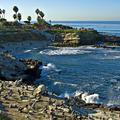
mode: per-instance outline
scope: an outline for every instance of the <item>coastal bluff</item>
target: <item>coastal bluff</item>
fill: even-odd
[[[74,31],[73,29],[73,32],[69,31],[70,32],[60,32],[55,34],[55,38],[54,43],[55,46],[66,47],[70,47],[68,46],[72,47],[75,47],[83,45],[92,45],[96,44],[96,42],[100,39],[101,35],[96,31],[94,30],[80,31],[78,30]]]
[[[40,33],[35,32],[31,30],[27,31],[23,31],[17,30],[19,31],[14,31],[10,30],[12,31],[6,31],[0,32],[0,41],[1,43],[4,42],[2,43],[7,42],[19,42],[27,40],[45,40],[48,39],[44,36],[46,35],[43,35]]]

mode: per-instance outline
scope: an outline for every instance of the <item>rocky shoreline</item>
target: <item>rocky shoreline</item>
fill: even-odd
[[[39,77],[38,74],[40,75],[41,70],[39,68],[42,64],[42,62],[36,61],[31,59],[19,60],[12,56],[11,54],[7,53],[1,53],[0,58],[1,59],[0,66],[1,73],[0,76],[0,105],[1,113],[8,116],[9,117],[13,120],[19,119],[20,120],[44,120],[75,120],[85,120],[89,119],[98,120],[102,119],[107,120],[119,120],[120,118],[120,106],[107,106],[100,104],[90,103],[86,103],[82,98],[82,93],[76,96],[68,98],[62,99],[60,99],[52,93],[49,93],[49,92],[45,86],[41,83],[37,86],[32,83]],[[25,76],[26,75],[27,75],[27,79],[22,78],[21,76]],[[82,111],[76,110],[76,106],[78,109],[82,109]],[[16,76],[20,78],[21,77],[21,79],[17,79]],[[92,112],[89,113],[88,110]],[[4,73],[9,73],[7,74],[3,74]],[[84,110],[84,115],[83,113]]]
[[[13,120],[18,120],[16,119],[23,120],[69,120],[86,120],[90,119],[95,120],[119,120],[120,118],[120,107],[118,106],[106,107],[102,105],[98,104],[87,104],[83,101],[80,100],[82,99],[78,99],[79,97],[67,99],[59,99],[52,95],[48,92],[46,87],[42,84],[38,85],[40,86],[29,85],[16,81],[15,82],[11,81],[1,81],[0,79],[0,113],[7,116]],[[86,108],[86,115],[81,115],[83,114],[79,112],[79,113],[73,109],[75,105],[81,109],[83,109],[82,113]],[[96,111],[92,113],[91,114],[87,113],[87,109],[89,109],[90,111],[94,111],[92,110]]]
[[[0,43],[11,42],[18,42],[30,40],[36,41],[46,40],[52,44],[53,46],[62,47],[74,47],[86,45],[95,45],[97,46],[102,44],[111,45],[120,45],[120,37],[114,36],[115,35],[109,36],[111,35],[105,35],[100,33],[93,29],[63,29],[53,30],[55,29],[47,30],[49,29],[43,30],[36,30],[32,29],[34,30],[24,31],[10,31],[0,32]]]
[[[0,101],[2,112],[3,114],[7,114],[11,119],[15,120],[19,119],[20,120],[56,120],[54,119],[61,120],[78,120],[83,118],[82,116],[74,113],[72,113],[72,111],[70,107],[66,105],[64,100],[57,99],[52,96],[49,95],[44,85],[40,85],[37,87],[28,85],[21,83],[9,81],[1,81],[0,79],[0,93],[1,97]]]
[[[100,104],[91,103],[87,103],[81,98],[82,94],[79,95],[74,97],[62,99],[60,99],[48,91],[46,87],[41,83],[37,86],[33,84],[36,79],[40,78],[41,72],[40,66],[42,66],[42,62],[40,61],[29,59],[18,59],[13,56],[7,51],[0,53],[0,113],[4,114],[4,115],[9,117],[13,120],[18,120],[16,119],[23,120],[90,120],[88,119],[95,120],[119,120],[120,118],[120,106],[116,105],[112,106],[107,106]],[[69,46],[75,47],[79,45],[90,44],[88,43],[80,43],[80,40],[87,40],[83,42],[85,42],[89,41],[91,45],[92,44],[96,44],[96,39],[100,38],[96,35],[99,33],[90,33],[89,32],[87,37],[86,35],[87,33],[81,33],[82,38],[81,39],[80,34],[76,33],[59,33],[55,38],[54,45],[57,46],[66,46],[71,47]],[[107,40],[107,42],[111,41],[111,40],[119,42],[119,37],[109,36],[104,36],[103,40]],[[60,42],[56,43],[55,44],[56,40]],[[64,41],[62,44],[60,40]],[[78,108],[80,110],[75,110]],[[8,40],[4,41],[7,42]]]
[[[76,30],[76,32],[73,28],[73,31],[68,30],[70,31],[65,30],[67,31],[65,31],[63,30],[59,32],[55,32],[51,33],[55,36],[53,37],[54,39],[53,45],[59,47],[76,47],[86,45],[93,45],[97,46],[106,45],[106,46],[108,45],[119,46],[120,44],[120,37],[119,37],[112,35],[113,36],[108,35],[104,35],[100,33],[93,29],[84,29]]]

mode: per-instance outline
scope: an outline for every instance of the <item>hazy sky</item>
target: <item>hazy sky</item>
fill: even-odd
[[[10,20],[13,20],[13,16],[12,18],[14,12],[12,10],[15,5],[19,7],[19,12],[22,13],[23,17],[22,17],[24,21],[26,19],[28,15],[32,16],[33,19],[31,20],[35,20],[36,16],[35,12],[34,12],[37,7],[45,13],[45,19],[48,20],[86,20],[120,20],[120,0],[0,0],[0,8],[3,9],[3,7],[6,11],[6,18]]]

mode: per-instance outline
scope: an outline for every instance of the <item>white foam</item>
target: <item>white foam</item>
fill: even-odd
[[[85,101],[85,103],[98,103],[99,97],[99,95],[97,94],[89,94],[85,92],[86,93],[84,93],[80,91],[77,91],[73,93],[64,92],[66,93],[60,95],[59,97],[62,98],[68,98],[69,99],[71,97],[76,97],[81,95],[81,100]]]
[[[100,59],[105,60],[111,60],[120,59],[120,56],[113,56],[115,55],[111,56],[113,55],[107,55],[106,53],[105,57],[100,58]]]
[[[68,98],[68,99],[72,96],[67,92],[64,93],[58,96],[60,98]]]
[[[48,65],[42,66],[43,71],[44,70],[48,70],[47,71],[51,70],[55,70],[56,68],[57,67],[53,64],[51,63],[46,64]]]
[[[120,53],[120,51],[116,50],[105,50],[106,53]]]
[[[93,50],[98,48],[91,46],[86,46],[85,50],[86,49],[90,49]]]
[[[76,97],[79,96],[84,92],[78,91],[77,91],[74,93],[72,94]]]
[[[54,82],[54,85],[61,85],[63,83],[59,82]]]
[[[25,50],[24,53],[28,53],[32,51],[33,50]]]
[[[70,55],[83,54],[87,54],[92,52],[90,51],[80,49],[82,48],[76,47],[78,48],[66,47],[62,47],[64,48],[60,48],[53,50],[44,50],[39,52],[40,54],[51,55],[49,56],[58,55]]]
[[[86,102],[87,103],[98,103],[99,97],[99,95],[97,94],[93,94],[89,95],[88,93],[84,93],[83,95],[82,93],[82,100]]]
[[[54,82],[54,85],[65,85],[75,87],[77,87],[77,84],[66,83],[60,82]]]
[[[37,50],[39,48],[33,48],[33,50]]]
[[[48,63],[48,64],[40,67],[41,70],[42,68],[42,72],[41,75],[44,76],[48,75],[49,73],[56,72],[58,73],[62,70],[57,69],[55,65],[52,63]]]

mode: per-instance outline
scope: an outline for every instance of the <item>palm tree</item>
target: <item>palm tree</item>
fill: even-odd
[[[35,10],[35,11],[37,15],[39,14],[40,10],[38,9]]]
[[[39,15],[37,18],[38,23],[41,19],[41,17]]]
[[[17,20],[17,15],[15,14],[14,13],[13,17],[16,22]]]
[[[27,21],[28,19],[29,24],[30,23],[32,19],[31,16],[28,16]]]
[[[15,20],[16,22],[18,19],[18,17],[17,13],[19,10],[17,6],[15,6],[14,5],[13,10],[15,13],[13,16],[13,17]]]
[[[1,16],[2,14],[2,10],[0,8],[0,19],[3,17]]]
[[[43,20],[44,15],[45,16],[43,12],[41,11],[40,10],[39,14]]]
[[[19,10],[17,6],[15,6],[14,5],[13,10],[17,15],[17,13]]]
[[[19,23],[21,21],[22,17],[21,13],[18,13],[17,18],[18,16]]]
[[[5,12],[6,12],[4,8],[2,11],[2,12],[5,19]]]

